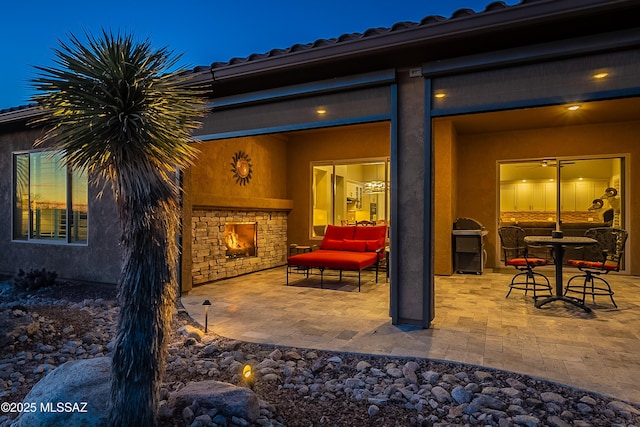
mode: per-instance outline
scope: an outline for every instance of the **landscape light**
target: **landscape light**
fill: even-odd
[[[202,305],[204,306],[205,314],[205,333],[209,332],[208,331],[208,312],[209,306],[211,306],[212,305],[210,301],[209,300],[205,300]]]

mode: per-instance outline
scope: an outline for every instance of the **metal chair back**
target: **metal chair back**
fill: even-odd
[[[521,227],[513,226],[504,226],[499,228],[498,232],[500,237],[502,247],[504,254],[504,261],[506,266],[510,259],[526,257],[527,253],[527,246],[524,240],[526,233]]]
[[[593,245],[584,246],[583,260],[596,262],[601,265],[600,269],[611,271],[619,271],[621,264],[628,233],[626,230],[616,228],[604,227],[590,228],[585,232],[585,236],[595,239],[597,243]],[[591,268],[597,267],[592,264]]]

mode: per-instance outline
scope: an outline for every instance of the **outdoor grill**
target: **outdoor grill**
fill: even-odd
[[[470,218],[459,218],[453,223],[452,238],[453,242],[452,246],[454,263],[454,271],[461,273],[469,273],[482,274],[485,262],[487,257],[484,248],[484,236],[489,234],[478,221]]]

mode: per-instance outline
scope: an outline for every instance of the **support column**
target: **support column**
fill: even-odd
[[[396,168],[395,173],[396,180],[391,190],[396,192],[395,212],[392,213],[394,243],[391,256],[394,261],[392,265],[392,293],[391,297],[392,319],[393,324],[408,324],[428,328],[433,317],[433,270],[432,266],[431,223],[431,168],[431,148],[425,146],[425,92],[427,88],[423,77],[409,77],[409,70],[399,70],[397,78],[397,131],[396,146],[392,148],[392,154],[396,153],[392,166]]]

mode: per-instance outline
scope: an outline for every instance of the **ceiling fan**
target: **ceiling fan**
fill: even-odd
[[[552,160],[540,160],[542,161],[528,162],[522,164],[516,165],[516,167],[523,168],[527,168],[550,167],[556,167],[558,161]],[[561,165],[560,166],[575,164],[575,161],[560,161]]]

